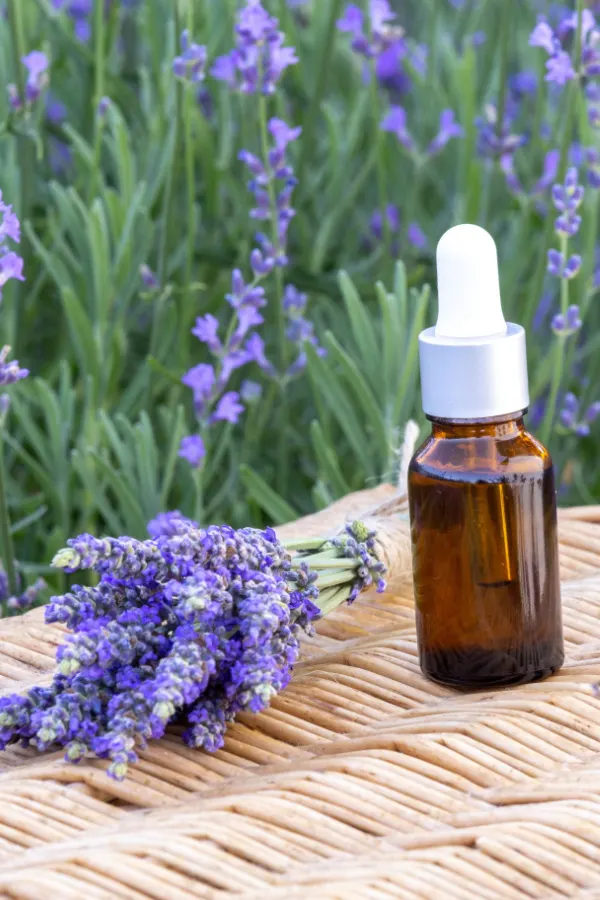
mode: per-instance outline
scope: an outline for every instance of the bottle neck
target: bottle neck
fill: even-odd
[[[464,419],[445,419],[428,416],[432,424],[432,434],[434,438],[456,439],[490,437],[504,440],[515,437],[524,432],[524,410],[506,415],[478,420]]]

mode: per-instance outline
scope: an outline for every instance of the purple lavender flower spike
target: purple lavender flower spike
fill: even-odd
[[[41,51],[33,51],[23,57],[21,61],[27,70],[27,77],[25,87],[25,98],[28,103],[32,104],[37,100],[48,83],[48,75],[47,73],[49,62],[47,55]]]
[[[185,29],[180,36],[181,55],[174,58],[172,66],[173,72],[177,77],[194,84],[200,83],[204,80],[207,57],[206,47],[190,42],[189,32]]]
[[[414,148],[414,143],[413,139],[406,128],[406,112],[403,107],[397,106],[392,106],[382,122],[380,127],[383,131],[390,132],[396,135],[401,145],[411,152]]]
[[[64,103],[49,90],[46,95],[46,117],[49,123],[53,125],[61,125],[67,117],[68,112]]]
[[[426,250],[429,244],[427,237],[416,222],[413,222],[408,225],[407,236],[409,241],[417,250]]]
[[[247,404],[255,403],[262,395],[262,387],[260,384],[249,379],[245,379],[242,383],[240,389],[240,398]]]
[[[183,458],[194,468],[199,468],[202,464],[206,452],[203,440],[199,435],[194,435],[182,438],[178,455]]]
[[[6,251],[6,248],[0,248],[0,253],[5,250],[4,255],[0,256],[0,301],[2,297],[2,290],[8,281],[12,279],[24,281],[23,270],[23,262],[22,258],[12,251]]]
[[[552,185],[557,174],[560,158],[560,151],[555,149],[548,152],[545,156],[542,175],[534,185],[531,192],[534,195],[543,193]]]
[[[547,259],[548,257],[547,266],[547,270],[549,274],[559,277],[562,276],[564,261],[564,255],[559,251],[553,248],[548,250]]]
[[[6,344],[0,352],[0,385],[4,386],[15,383],[29,376],[29,370],[21,368],[17,360],[8,361],[8,357],[11,348]]]
[[[97,113],[98,117],[101,121],[105,121],[108,111],[113,103],[110,98],[106,96],[102,96],[99,101],[97,108]]]
[[[582,260],[581,256],[577,254],[573,254],[566,263],[563,270],[562,277],[569,280],[575,277],[579,272],[582,264]]]
[[[538,86],[538,81],[536,73],[532,70],[523,70],[510,77],[510,86],[513,92],[519,96],[535,94]]]
[[[215,383],[215,372],[213,366],[206,364],[198,364],[186,373],[181,380],[183,384],[192,389],[196,408],[199,412],[203,411],[211,396]]]
[[[278,20],[266,11],[259,0],[247,0],[246,4],[239,10],[236,21],[236,46],[231,52],[218,58],[211,69],[211,76],[224,82],[231,88],[247,94],[263,93],[272,94],[284,71],[298,61],[294,47],[284,47],[284,34],[278,30]]]
[[[275,371],[271,362],[265,357],[265,346],[264,341],[258,333],[253,333],[248,339],[245,346],[245,350],[248,361],[254,362],[264,371],[268,374],[274,375]]]
[[[514,167],[514,155],[509,153],[508,153],[500,157],[500,166],[505,176],[507,186],[511,192],[518,194],[523,192],[523,188]]]
[[[555,223],[557,233],[572,237],[578,232],[581,221],[581,217],[575,212],[581,204],[584,194],[584,187],[578,184],[578,176],[577,169],[573,167],[567,171],[564,184],[554,184],[552,191],[552,199],[555,207],[560,214]]]
[[[457,138],[463,136],[464,131],[461,125],[455,121],[455,115],[453,109],[444,109],[440,116],[439,131],[430,144],[427,151],[430,156],[441,151],[452,138]]]
[[[562,408],[559,415],[561,423],[567,428],[572,429],[575,427],[579,408],[579,401],[573,393],[569,392],[564,395]]]
[[[213,414],[212,421],[227,421],[235,425],[244,411],[244,406],[239,401],[239,392],[231,391],[226,393],[221,397]]]
[[[13,211],[12,206],[3,202],[2,195],[2,191],[0,191],[0,216],[2,216],[0,223],[0,244],[3,245],[8,237],[16,243],[20,243],[20,224],[16,215]]]
[[[400,210],[393,204],[388,204],[385,210],[385,214],[391,234],[397,233],[400,227]],[[381,240],[383,236],[383,217],[380,210],[376,210],[373,214],[370,221],[370,230],[377,240]]]
[[[555,50],[556,40],[553,30],[545,18],[546,17],[540,16],[536,25],[529,37],[529,45],[533,47],[540,47],[545,50],[550,55],[554,54]]]
[[[150,290],[158,289],[160,287],[160,283],[156,275],[147,264],[140,264],[140,277],[144,286]]]
[[[341,32],[350,33],[353,37],[357,37],[363,33],[363,14],[361,9],[357,5],[349,4],[346,8],[341,18],[337,22],[337,27]]]
[[[582,327],[582,321],[579,312],[579,307],[576,305],[570,305],[565,316],[560,313],[553,317],[551,325],[552,329],[557,336],[566,338],[576,333]]]
[[[192,330],[192,334],[201,342],[205,344],[213,353],[219,353],[222,348],[221,342],[218,336],[219,323],[215,316],[211,314],[207,314],[197,318],[195,326]]]

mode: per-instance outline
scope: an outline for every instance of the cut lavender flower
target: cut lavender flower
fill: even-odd
[[[226,726],[239,712],[260,713],[288,683],[299,652],[301,631],[311,633],[313,620],[354,599],[370,584],[384,591],[384,566],[377,557],[374,531],[355,521],[338,538],[280,542],[274,531],[211,526],[203,530],[177,512],[160,516],[148,526],[156,538],[142,542],[127,538],[99,540],[83,534],[55,557],[54,565],[69,571],[92,568],[101,576],[98,587],[75,586],[68,594],[53,598],[46,610],[46,621],[64,623],[71,632],[57,651],[58,668],[51,686],[0,699],[0,746],[18,741],[41,750],[63,746],[67,762],[78,762],[89,754],[109,760],[108,774],[122,780],[149,740],[160,738],[170,723],[182,725],[185,743],[213,752],[223,745]]]

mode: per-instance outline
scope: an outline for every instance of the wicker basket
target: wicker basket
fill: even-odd
[[[567,660],[562,671],[546,682],[494,693],[454,694],[421,678],[417,663],[410,580],[396,580],[393,595],[365,595],[350,609],[343,609],[322,623],[289,687],[262,716],[242,718],[230,731],[225,748],[214,756],[187,749],[174,733],[151,746],[121,785],[108,779],[99,760],[68,766],[57,753],[41,755],[15,748],[0,755],[0,897],[64,900],[178,900],[238,897],[258,900],[399,898],[445,900],[517,900],[524,898],[600,898],[600,703],[591,688],[600,678],[600,507],[561,511],[561,557]],[[0,685],[5,692],[49,679],[60,630],[44,626],[41,610],[0,623]],[[334,512],[339,518],[386,499],[392,487],[346,499]],[[322,524],[319,516],[294,526],[309,532]]]

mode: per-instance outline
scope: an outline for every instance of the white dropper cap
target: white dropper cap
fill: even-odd
[[[478,226],[466,224],[453,227],[442,236],[437,247],[438,293],[438,316],[436,326],[422,332],[419,338],[423,408],[425,413],[436,418],[477,420],[517,412],[526,408],[529,402],[524,328],[505,321],[501,304],[496,246],[490,234]]]

